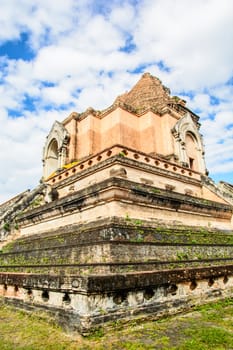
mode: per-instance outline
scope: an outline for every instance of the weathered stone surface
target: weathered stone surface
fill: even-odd
[[[79,331],[84,334],[104,323],[122,319],[150,316],[156,318],[166,314],[185,310],[193,305],[217,298],[229,296],[233,289],[233,232],[220,232],[216,230],[178,226],[163,226],[126,217],[125,219],[112,218],[107,221],[100,220],[81,227],[74,225],[43,233],[18,239],[0,254],[1,269],[0,278],[0,293],[9,302],[17,306],[32,310],[36,308],[47,310],[64,326]],[[228,242],[221,244],[221,239],[228,237]],[[199,238],[199,243],[187,242]]]
[[[94,207],[96,212],[99,204],[105,203],[106,207],[111,202],[128,202],[122,210],[120,216],[126,216],[130,202],[136,209],[137,205],[144,205],[144,214],[147,206],[159,209],[161,208],[176,212],[177,214],[177,220],[179,220],[179,213],[188,213],[195,215],[199,215],[208,216],[208,221],[211,221],[211,218],[218,218],[225,219],[230,221],[232,214],[232,206],[184,195],[166,190],[159,189],[138,183],[133,182],[120,178],[110,178],[80,191],[74,192],[68,196],[34,209],[21,215],[18,221],[19,225],[26,225],[32,222],[34,223],[33,229],[36,230],[36,225],[46,219],[59,217],[76,212],[84,212],[85,208]]]
[[[155,319],[164,315],[185,310],[195,305],[209,301],[231,296],[233,289],[232,264],[231,266],[191,269],[182,269],[170,271],[164,270],[162,274],[158,271],[110,275],[100,275],[83,277],[71,276],[59,276],[16,274],[1,274],[0,283],[0,290],[8,302],[12,303],[18,307],[23,307],[30,310],[37,308],[47,310],[55,316],[61,324],[70,329],[78,330],[84,334],[90,331],[93,327],[98,326],[106,322],[137,317],[151,316]]]

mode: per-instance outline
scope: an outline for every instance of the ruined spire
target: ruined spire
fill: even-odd
[[[162,109],[164,107],[168,104],[171,99],[170,94],[170,90],[164,86],[163,86],[161,82],[158,78],[153,76],[149,73],[144,73],[141,78],[132,89],[124,94],[117,97],[114,103],[123,103],[126,105],[133,107],[136,111],[141,111],[145,110],[149,108],[154,108],[158,110]]]

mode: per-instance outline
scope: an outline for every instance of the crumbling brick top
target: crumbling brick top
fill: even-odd
[[[141,78],[138,82],[130,91],[123,94],[117,97],[115,104],[120,102],[130,106],[139,111],[150,108],[156,108],[159,110],[167,106],[167,104],[173,100],[170,96],[170,90],[162,85],[161,81],[157,78],[148,73],[144,73]]]
[[[136,84],[130,91],[118,96],[111,106],[101,111],[97,111],[90,107],[85,111],[83,113],[77,114],[76,118],[79,119],[91,114],[101,118],[119,106],[124,109],[135,114],[139,115],[144,113],[150,109],[160,114],[167,110],[167,108],[174,110],[176,110],[183,115],[188,111],[192,113],[185,106],[186,102],[178,97],[176,96],[170,96],[170,89],[164,86],[161,82],[157,77],[153,76],[149,73],[144,73],[141,78]]]

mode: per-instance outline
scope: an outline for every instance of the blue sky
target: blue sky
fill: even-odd
[[[138,80],[143,72],[148,72],[160,78],[164,84],[170,88],[172,95],[177,95],[187,101],[187,106],[199,115],[206,152],[206,163],[211,177],[216,181],[222,180],[233,183],[233,49],[232,45],[233,31],[233,0],[189,0],[187,5],[187,0],[143,0],[139,1],[121,0],[108,1],[100,0],[58,0],[54,1],[36,0],[32,2],[28,0],[5,0],[1,2],[0,23],[1,27],[0,40],[0,151],[0,161],[4,170],[0,174],[0,202],[5,200],[26,189],[37,185],[42,175],[42,149],[46,136],[55,120],[63,120],[73,111],[81,112],[90,106],[97,109],[102,109],[112,104],[116,96],[130,89]]]

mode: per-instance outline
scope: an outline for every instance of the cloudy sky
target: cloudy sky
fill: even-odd
[[[233,183],[233,0],[58,0],[54,1],[42,0],[0,0],[0,162],[1,166],[0,179],[0,202],[38,184],[42,174],[42,150],[45,138],[55,120],[63,120],[73,111],[81,112],[90,106],[97,109],[102,109],[111,105],[116,96],[130,89],[137,81],[143,72],[148,72],[159,77],[171,90],[172,95],[178,95],[187,101],[187,106],[200,116],[206,151],[206,160],[210,175],[216,182],[223,180]]]

